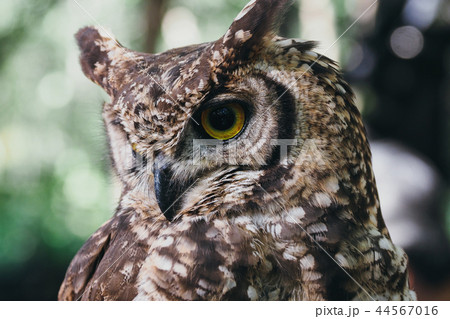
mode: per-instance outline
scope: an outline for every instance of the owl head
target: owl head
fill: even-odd
[[[168,222],[175,222],[188,214],[206,218],[215,215],[238,215],[242,213],[279,213],[283,210],[301,206],[310,218],[319,218],[329,209],[339,206],[344,218],[354,218],[383,227],[379,213],[377,195],[370,162],[370,153],[359,113],[354,105],[352,91],[342,79],[334,62],[313,52],[314,43],[277,37],[277,27],[290,1],[253,0],[242,10],[222,37],[218,41],[169,50],[159,54],[140,53],[124,48],[110,35],[100,28],[88,27],[79,31],[76,36],[81,52],[82,71],[109,94],[112,100],[104,105],[103,115],[109,140],[113,166],[123,185],[122,206],[135,207],[150,216],[164,216]]]

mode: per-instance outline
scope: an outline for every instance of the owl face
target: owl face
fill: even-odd
[[[127,191],[134,189],[140,201],[145,201],[152,213],[163,213],[169,221],[187,215],[226,214],[258,209],[280,210],[279,205],[268,200],[268,196],[274,196],[283,201],[283,206],[296,206],[303,198],[320,206],[330,206],[333,202],[348,201],[349,193],[374,194],[374,185],[363,181],[370,170],[370,156],[358,112],[352,102],[353,95],[349,87],[341,80],[333,62],[312,52],[313,43],[280,38],[274,34],[275,26],[288,1],[252,1],[243,9],[222,38],[214,42],[176,49],[159,54],[138,53],[124,48],[102,30],[91,28],[81,29],[76,37],[82,51],[81,60],[84,73],[109,93],[112,102],[105,105],[103,113],[109,138],[114,166]],[[376,198],[372,196],[370,205],[376,205]]]

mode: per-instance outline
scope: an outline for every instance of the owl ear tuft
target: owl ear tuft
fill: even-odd
[[[112,37],[102,30],[95,27],[86,27],[79,30],[75,36],[81,51],[80,61],[84,74],[91,80],[102,87],[108,94],[112,95],[117,88],[117,81],[114,80],[114,69],[123,58],[127,51]]]
[[[267,40],[276,34],[282,19],[285,13],[289,8],[293,1],[291,0],[253,0],[248,3],[235,19],[224,36],[218,41],[227,52],[234,52],[233,57],[244,60],[257,51],[265,46]]]

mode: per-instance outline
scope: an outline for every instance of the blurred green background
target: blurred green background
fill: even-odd
[[[76,0],[39,0],[7,0],[0,2],[0,276],[0,300],[54,300],[69,262],[86,239],[113,214],[118,195],[117,186],[110,174],[106,144],[101,118],[101,104],[109,99],[103,92],[83,76],[78,61],[78,51],[73,36],[82,26],[100,24],[112,32],[124,46],[141,51],[162,51],[168,48],[218,39],[225,31],[247,0],[226,0],[218,1],[196,0],[183,1],[179,0],[104,0],[98,1]],[[358,102],[368,121],[372,118],[375,126],[379,117],[373,97],[378,91],[368,79],[355,74],[357,54],[362,47],[358,41],[371,35],[389,36],[390,29],[376,29],[376,6],[371,10],[330,50],[326,50],[337,38],[373,1],[357,0],[315,1],[296,2],[282,28],[285,35],[322,41],[319,50],[342,62],[358,89]],[[417,146],[406,137],[403,142],[428,155],[444,177],[449,177],[449,153],[450,126],[448,122],[449,104],[439,103],[439,116],[444,122],[434,136],[425,128],[416,127],[420,134],[441,143],[430,145],[427,139]],[[440,32],[447,32],[449,16],[435,17],[432,26]],[[443,201],[443,211],[450,212],[447,195]],[[450,66],[449,50],[442,56]],[[389,136],[389,127],[383,132],[384,136]],[[405,4],[406,1],[391,1]]]

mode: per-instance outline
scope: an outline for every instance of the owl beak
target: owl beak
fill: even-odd
[[[164,216],[171,222],[176,212],[179,207],[178,200],[178,193],[170,189],[174,187],[172,180],[172,174],[169,165],[161,163],[164,163],[161,158],[161,155],[158,155],[155,160],[153,167],[154,183],[154,188],[157,202]]]

